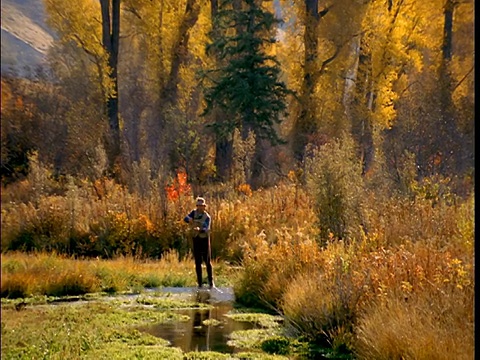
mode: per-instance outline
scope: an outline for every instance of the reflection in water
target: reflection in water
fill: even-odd
[[[250,323],[234,321],[224,315],[232,309],[231,303],[223,303],[221,304],[215,304],[215,308],[211,309],[199,309],[179,310],[178,312],[189,316],[190,320],[186,322],[170,324],[160,324],[142,327],[139,330],[170,341],[172,346],[181,348],[184,352],[195,351],[214,351],[224,353],[231,353],[236,352],[234,348],[227,345],[228,340],[227,336],[234,331],[252,329],[254,326]],[[221,324],[211,324],[212,320],[217,320]],[[210,321],[205,324],[206,319]]]

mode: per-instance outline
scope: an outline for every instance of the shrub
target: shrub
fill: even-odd
[[[345,239],[358,238],[360,225],[364,224],[366,220],[362,209],[362,198],[365,191],[363,182],[361,165],[355,155],[353,141],[346,134],[341,140],[335,140],[322,146],[317,150],[313,150],[313,156],[306,161],[306,170],[307,186],[314,198],[320,232],[321,243],[324,245],[328,239],[335,238]]]
[[[288,355],[290,352],[290,340],[286,338],[278,336],[264,340],[261,344],[261,349],[267,353],[270,354],[284,355]]]
[[[275,242],[269,243],[262,236],[258,236],[255,241],[246,244],[245,255],[243,262],[244,272],[235,285],[235,293],[237,301],[247,306],[271,309],[279,309],[279,301],[287,290],[288,286],[299,273],[322,266],[320,251],[316,242],[306,238],[299,233],[291,235],[286,228],[277,231],[278,238]]]
[[[346,246],[342,243],[337,244],[331,244],[322,252],[323,266],[312,271],[302,271],[290,282],[282,297],[281,310],[284,314],[287,322],[296,334],[304,337],[315,343],[330,347],[334,344],[336,348],[350,351],[352,347],[351,340],[357,313],[364,299],[365,293],[365,288],[368,284],[368,280],[358,263],[352,246]]]
[[[25,298],[29,296],[33,293],[31,277],[21,274],[15,275],[4,275],[2,271],[1,290],[1,298]]]

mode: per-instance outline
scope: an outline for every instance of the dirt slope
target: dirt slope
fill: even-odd
[[[1,68],[2,74],[12,71],[24,76],[32,69],[45,64],[45,56],[53,41],[53,34],[45,23],[43,4],[41,0],[1,0]]]

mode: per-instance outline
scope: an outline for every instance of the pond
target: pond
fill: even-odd
[[[224,353],[232,353],[236,352],[235,347],[228,345],[229,335],[234,331],[254,329],[255,325],[250,322],[242,322],[233,320],[226,315],[233,310],[234,295],[232,288],[218,288],[210,290],[198,290],[195,288],[164,288],[156,290],[159,291],[176,294],[187,294],[196,302],[212,305],[214,308],[202,309],[196,309],[174,310],[180,314],[188,316],[189,320],[185,322],[176,323],[158,324],[138,327],[138,330],[168,340],[172,346],[181,348],[183,352],[196,351],[214,351]]]

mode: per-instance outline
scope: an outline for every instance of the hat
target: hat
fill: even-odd
[[[196,201],[196,205],[199,206],[206,206],[206,204],[205,199],[201,197],[197,197]]]

